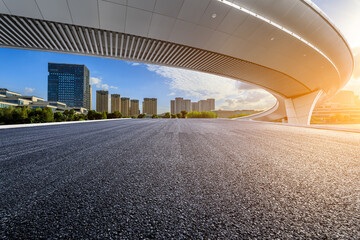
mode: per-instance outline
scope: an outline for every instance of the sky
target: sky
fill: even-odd
[[[143,97],[158,97],[158,113],[169,112],[170,100],[179,97],[189,98],[193,101],[209,98],[216,98],[216,109],[252,109],[261,110],[272,106],[276,102],[275,98],[264,90],[230,79],[203,73],[180,69],[161,66],[143,64],[104,58],[76,55],[14,49],[0,48],[0,86],[26,95],[32,95],[47,98],[47,78],[48,74],[47,67],[48,62],[62,63],[85,64],[90,71],[93,94],[92,108],[95,109],[95,102],[96,90],[107,90],[111,93],[117,93],[124,97],[129,97],[133,99],[139,99],[141,104]],[[344,88],[360,93],[360,0],[312,0],[317,5],[325,12],[345,36],[353,50],[357,64],[352,78]]]

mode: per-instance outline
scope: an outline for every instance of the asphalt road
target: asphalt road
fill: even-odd
[[[227,120],[193,120],[189,119],[169,120],[135,120],[127,120],[0,130],[0,238],[8,239],[181,239],[360,239],[360,134]]]

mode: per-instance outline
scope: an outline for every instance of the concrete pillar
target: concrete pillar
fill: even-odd
[[[322,90],[318,90],[311,93],[294,98],[289,98],[284,100],[285,104],[286,114],[288,119],[288,123],[293,124],[310,125],[311,115],[316,103],[320,97],[322,93]]]

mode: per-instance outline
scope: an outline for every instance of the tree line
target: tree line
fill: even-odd
[[[112,113],[104,112],[97,112],[94,110],[90,110],[87,114],[83,114],[77,113],[73,109],[62,112],[55,112],[54,114],[52,108],[41,108],[31,109],[27,106],[15,108],[14,107],[0,108],[0,124],[12,124],[35,123],[55,122],[74,121],[97,120],[104,119],[127,118],[144,118],[147,116],[144,114],[140,114],[137,116],[123,116],[122,112],[116,111]],[[170,112],[165,113],[162,118],[215,118],[218,116],[212,112],[199,112],[195,111],[191,112],[183,111],[181,113],[173,114],[168,113]],[[152,119],[159,118],[158,114],[153,114],[151,117]]]

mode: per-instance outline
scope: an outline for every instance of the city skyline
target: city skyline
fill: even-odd
[[[6,59],[2,59],[0,67],[1,72],[0,81],[1,86],[27,95],[32,94],[46,99],[47,88],[43,85],[47,74],[43,65],[49,62],[83,64],[88,66],[91,73],[92,93],[94,97],[97,90],[108,90],[109,94],[116,93],[121,87],[121,94],[125,96],[131,96],[137,99],[148,97],[158,97],[159,113],[168,111],[170,99],[176,96],[184,96],[196,101],[207,98],[213,98],[217,99],[216,106],[220,109],[254,109],[259,110],[270,107],[275,103],[275,99],[264,90],[229,79],[207,74],[160,66],[106,59],[65,54],[51,53],[11,49],[0,49],[0,55],[7,55]],[[329,1],[317,0],[313,1],[332,19],[347,38],[354,52],[355,57],[359,63],[360,51],[360,34],[353,30],[360,20],[356,13],[360,8],[360,3],[353,0],[342,1],[340,6],[338,2],[333,0]],[[345,88],[355,90],[356,95],[360,92],[359,64],[357,64],[352,78]],[[20,67],[20,71],[7,71],[15,66]],[[92,109],[95,109],[95,101],[92,101]],[[151,90],[154,94],[146,94]]]

